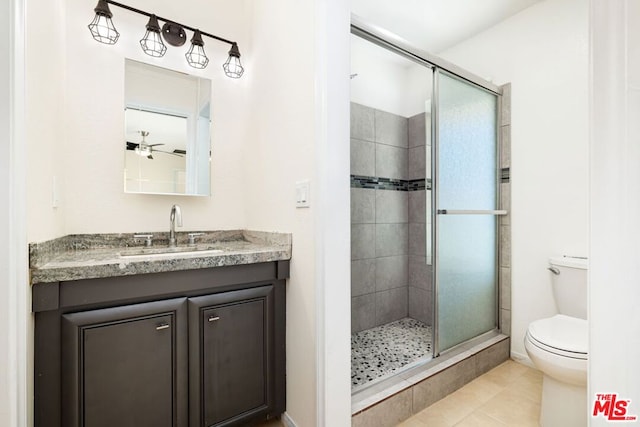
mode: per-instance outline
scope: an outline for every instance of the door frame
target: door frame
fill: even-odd
[[[30,312],[30,288],[28,282],[28,258],[26,224],[26,168],[25,121],[25,0],[10,0],[1,5],[0,21],[3,35],[0,45],[0,55],[6,59],[0,71],[0,133],[0,198],[3,207],[0,211],[0,232],[5,237],[0,244],[0,313],[0,317],[5,323],[0,331],[0,366],[0,420],[1,424],[25,427],[31,424],[33,419],[32,411],[33,331],[33,318]]]
[[[495,207],[497,212],[500,205],[500,168],[501,148],[500,133],[501,111],[500,107],[502,94],[501,87],[496,91],[444,69],[435,66],[433,70],[433,76],[431,106],[431,186],[432,225],[431,229],[432,237],[432,260],[433,312],[432,343],[433,357],[437,358],[441,354],[438,323],[439,303],[439,281],[438,274],[439,256],[438,245],[439,223],[439,207],[437,194],[438,188],[438,173],[439,169],[438,152],[440,139],[439,128],[439,120],[440,74],[473,86],[497,97],[496,101],[495,116],[496,129],[495,136],[495,191],[496,196]],[[496,231],[495,246],[495,274],[494,291],[495,295],[494,304],[494,330],[499,330],[500,300],[500,261],[499,257],[500,251],[500,239],[498,215],[505,215],[506,211],[500,214],[494,214]],[[466,341],[444,350],[446,352],[466,343]]]

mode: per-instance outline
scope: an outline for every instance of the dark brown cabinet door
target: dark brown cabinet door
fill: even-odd
[[[273,285],[189,299],[190,348],[191,426],[222,426],[241,425],[250,420],[270,412],[273,405],[273,350],[273,298],[274,294]]]
[[[186,342],[186,298],[181,298],[63,315],[63,399],[66,403],[63,407],[63,426],[100,427],[169,427],[186,426],[187,373]]]

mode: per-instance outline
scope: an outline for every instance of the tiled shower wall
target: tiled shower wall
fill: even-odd
[[[352,302],[352,332],[358,332],[408,316],[408,192],[370,188],[356,188],[352,186],[351,192]],[[408,124],[406,118],[352,103],[351,108],[351,176],[391,178],[399,181],[408,179]]]
[[[430,114],[420,114],[407,118],[358,104],[351,103],[351,164],[352,186],[351,190],[352,302],[352,333],[384,324],[408,316],[432,325],[433,307],[432,267],[426,253],[426,234],[431,225],[431,217],[426,214],[430,209]],[[499,315],[500,327],[503,333],[510,335],[511,313],[510,214],[500,218],[499,227],[500,250],[499,257],[500,311]],[[501,186],[500,209],[510,210],[510,83],[503,87],[503,96],[501,100],[500,149]]]
[[[419,189],[409,192],[409,312],[408,316],[432,326],[433,304],[432,273],[431,256],[427,261],[426,240],[427,231],[431,226],[431,215],[426,215],[429,211],[431,194],[430,185],[430,115],[423,113],[408,118],[409,130],[409,157],[408,164],[410,181],[425,180],[425,185]]]
[[[500,196],[500,209],[507,210],[508,214],[499,218],[499,261],[500,269],[499,274],[500,300],[499,325],[502,333],[511,336],[511,230],[510,226],[511,208],[510,200],[511,190],[511,180],[510,176],[511,156],[511,83],[502,86],[503,92],[501,99],[500,130],[500,165],[501,173]]]
[[[411,386],[354,414],[352,421],[352,426],[384,427],[396,425],[446,396],[508,358],[510,350],[510,340],[498,335],[495,339],[500,341],[486,349],[424,379],[409,380],[405,382]],[[511,131],[510,110],[511,84],[502,86],[500,133],[500,163],[501,183],[500,208],[509,211],[508,215],[499,218],[499,245],[500,327],[503,334],[510,335],[511,329],[511,268],[510,197],[511,189],[510,166]],[[419,255],[409,255],[409,296],[414,288],[411,271],[411,261],[418,261]],[[410,207],[409,220],[409,228],[414,218]],[[416,319],[416,314],[409,309],[409,314]],[[428,198],[430,190],[425,192]],[[426,285],[431,289],[431,283]],[[352,114],[352,128],[354,118]],[[431,277],[429,273],[426,277]]]
[[[427,267],[418,263],[425,258],[424,242],[425,216],[424,163],[424,115],[413,117],[409,119],[383,111],[351,103],[351,164],[352,186],[351,190],[352,306],[352,333],[364,330],[406,317],[412,313],[412,317],[430,324],[431,309]],[[418,136],[423,138],[421,144],[413,140]],[[421,229],[422,237],[416,237]]]

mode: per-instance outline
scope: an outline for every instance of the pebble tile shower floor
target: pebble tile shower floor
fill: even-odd
[[[412,318],[405,318],[384,325],[352,334],[351,343],[352,388],[366,383],[391,373],[423,357],[431,355],[432,330],[430,326]]]

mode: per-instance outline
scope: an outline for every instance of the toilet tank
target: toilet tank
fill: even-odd
[[[550,258],[549,261],[552,280],[552,288],[558,312],[565,315],[578,318],[587,319],[587,282],[588,260],[585,258],[564,256]]]

